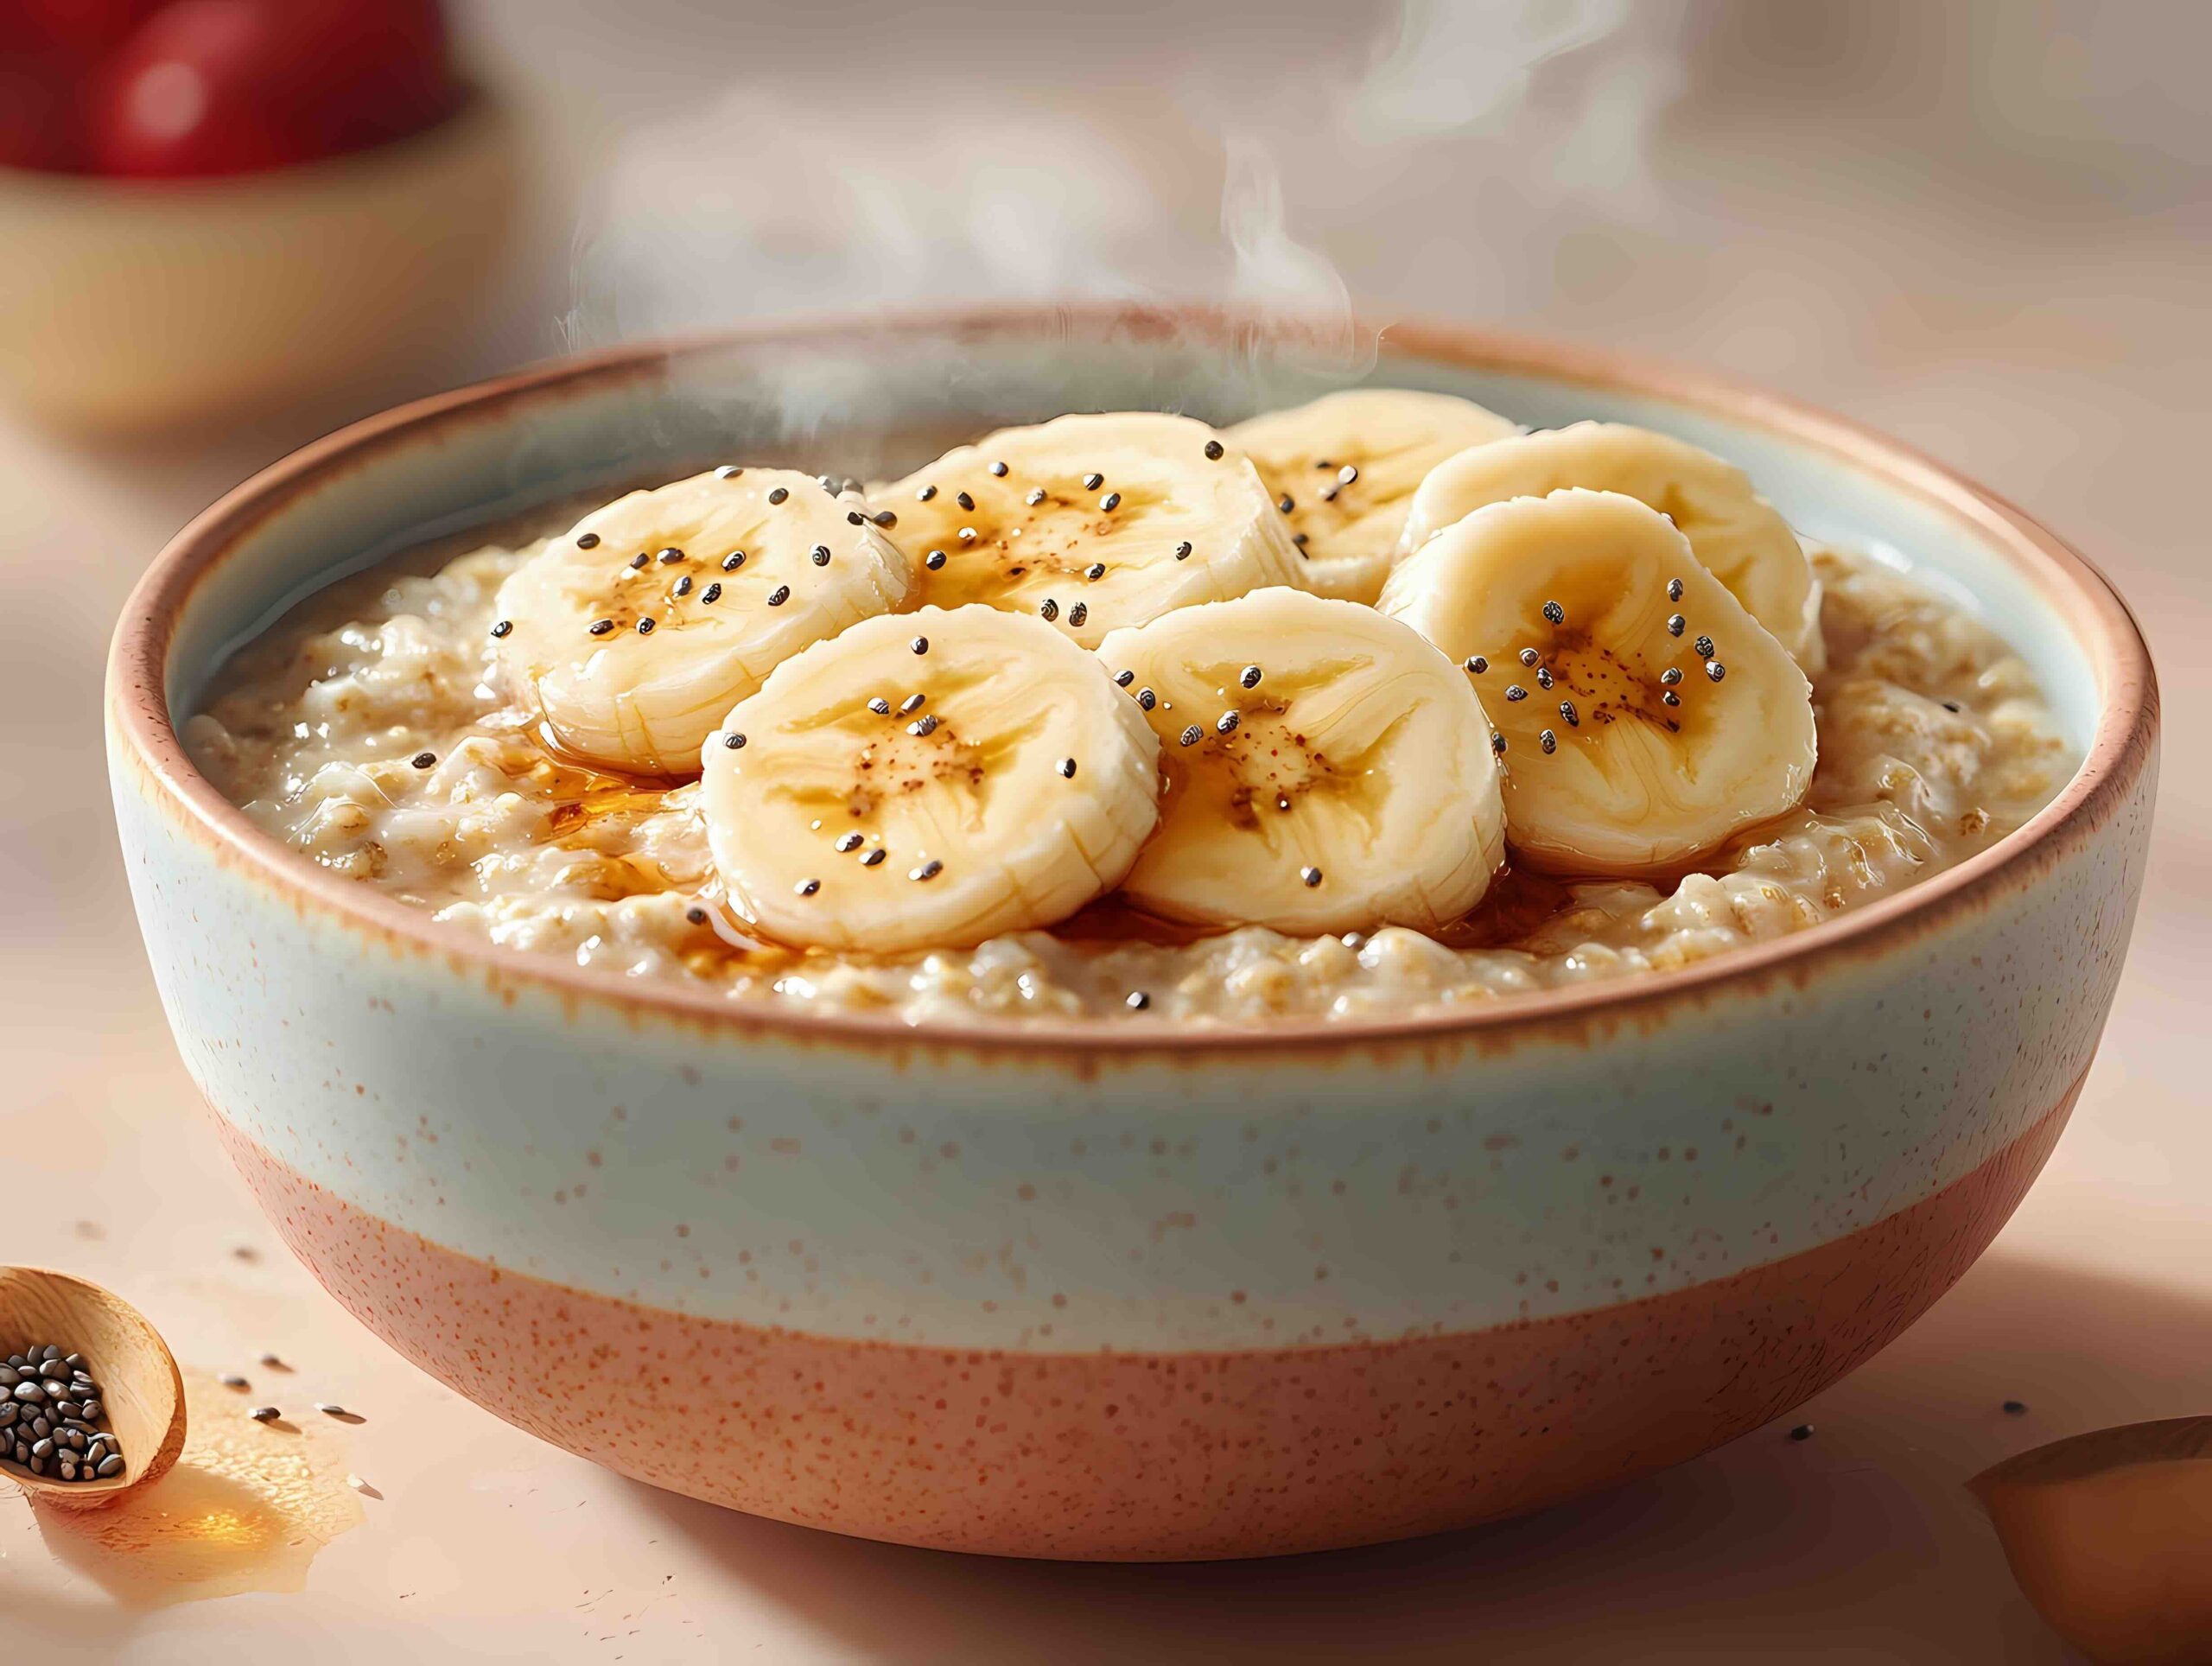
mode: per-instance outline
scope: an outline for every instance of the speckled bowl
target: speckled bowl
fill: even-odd
[[[112,776],[129,874],[167,1012],[228,1148],[295,1250],[364,1322],[425,1369],[515,1424],[642,1480],[784,1520],[926,1546],[1059,1558],[1209,1558],[1347,1546],[1517,1512],[1686,1458],[1784,1412],[1884,1345],[1961,1275],[2012,1210],[2059,1135],[2102,1029],[2139,895],[2154,784],[2157,696],[2144,644],[2120,601],[2079,556],[2001,502],[1883,440],[1773,398],[1614,358],[1450,328],[1393,329],[1373,378],[1465,392],[1534,424],[1602,416],[1669,429],[1743,462],[1801,529],[1907,563],[1971,601],[2031,660],[2086,761],[2029,827],[1955,869],[1805,934],[1665,975],[1514,999],[1441,1016],[1242,1033],[1075,1026],[939,1027],[777,1011],[484,946],[276,848],[194,773],[173,731],[227,651],[306,590],[423,534],[724,456],[795,452],[859,475],[912,461],[950,432],[1079,409],[1162,404],[1224,420],[1316,388],[1242,321],[1205,313],[1063,310],[782,329],[570,362],[400,410],[334,435],[263,474],[189,526],[153,566],[124,616],[108,688]]]

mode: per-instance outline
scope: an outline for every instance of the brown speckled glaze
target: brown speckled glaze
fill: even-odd
[[[1392,1343],[1217,1352],[1066,1354],[913,1347],[707,1320],[550,1283],[465,1256],[355,1209],[223,1127],[226,1147],[288,1243],[338,1300],[417,1364],[504,1419],[635,1478],[753,1513],[875,1539],[993,1555],[1090,1560],[1191,1560],[1290,1553],[1389,1540],[1502,1517],[1677,1462],[1783,1414],[1884,1345],[1950,1286],[1984,1250],[2046,1161],[2080,1084],[2024,1135],[1934,1197],[1814,1250],[1686,1290],[1581,1314]]]
[[[109,680],[110,756],[127,869],[166,1011],[233,1154],[302,1259],[379,1335],[499,1415],[629,1474],[768,1516],[917,1544],[1033,1555],[1195,1559],[1373,1542],[1515,1512],[1679,1459],[1782,1413],[1884,1343],[1949,1284],[2000,1225],[2056,1141],[2102,1032],[2140,887],[2156,773],[2157,690],[2139,633],[2092,569],[2025,517],[1934,465],[1823,416],[1696,377],[1470,331],[1393,330],[1377,377],[1454,388],[1530,421],[1603,415],[1669,427],[1750,463],[1786,511],[1951,573],[2035,650],[2085,761],[2031,824],[1956,867],[1821,927],[1678,970],[1412,1016],[1281,1030],[983,1022],[917,1030],[874,1014],[812,1014],[483,944],[277,848],[192,770],[171,726],[227,645],[285,595],[431,516],[510,508],[747,433],[770,367],[839,355],[859,373],[927,372],[872,401],[868,417],[965,428],[1104,401],[1174,403],[1248,343],[1249,322],[1210,313],[1064,309],[794,329],[574,362],[392,412],[307,448],[208,512],[152,568],[118,630]],[[598,1397],[613,1363],[645,1364],[619,1426]]]

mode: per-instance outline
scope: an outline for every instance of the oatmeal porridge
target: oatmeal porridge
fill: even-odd
[[[1802,544],[1726,464],[1659,436],[1597,423],[1527,436],[1463,403],[1366,392],[1217,435],[1182,417],[1087,416],[995,435],[885,487],[735,467],[619,500],[550,535],[428,550],[327,588],[232,658],[184,734],[196,764],[258,826],[296,853],[482,940],[632,977],[678,980],[743,1000],[932,1020],[1052,1018],[1227,1024],[1396,1016],[1675,966],[1809,928],[1955,864],[2018,828],[2055,794],[2074,765],[2024,661],[1962,607],[1866,556]]]

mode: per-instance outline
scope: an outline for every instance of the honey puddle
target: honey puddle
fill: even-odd
[[[363,1521],[362,1505],[347,1481],[343,1435],[336,1426],[256,1423],[245,1415],[245,1400],[204,1372],[183,1371],[189,1433],[182,1453],[169,1475],[101,1509],[79,1510],[41,1504],[35,1507],[40,1531],[57,1559],[129,1606],[152,1607],[252,1592],[288,1593],[303,1589],[309,1565],[322,1547]]]

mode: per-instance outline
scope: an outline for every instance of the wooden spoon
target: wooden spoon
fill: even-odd
[[[2212,1659],[2212,1415],[2104,1428],[2031,1450],[1974,1477],[1967,1485],[1986,1510],[2022,1591],[2056,1631],[2100,1666],[2197,1666]]]
[[[182,1383],[174,1358],[156,1332],[136,1309],[101,1286],[57,1270],[0,1266],[0,1361],[35,1344],[51,1343],[83,1356],[88,1370],[101,1386],[104,1415],[120,1441],[125,1469],[105,1480],[69,1482],[31,1474],[12,1462],[0,1467],[0,1474],[41,1503],[82,1508],[105,1504],[126,1491],[157,1479],[173,1466],[185,1441],[186,1412]]]

